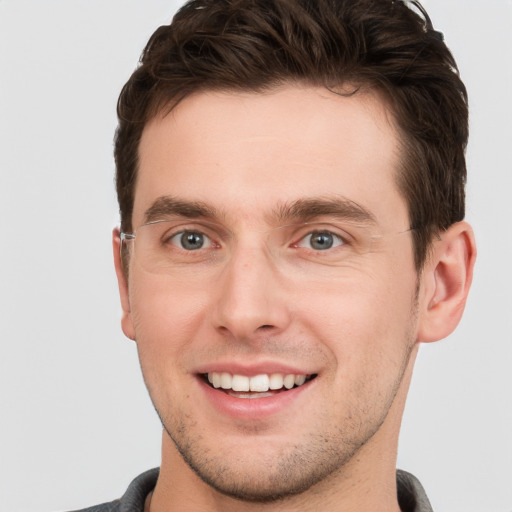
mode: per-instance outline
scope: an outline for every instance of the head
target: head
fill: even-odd
[[[399,425],[418,341],[431,341],[446,336],[458,323],[471,278],[475,250],[469,227],[463,223],[467,115],[465,92],[450,54],[433,28],[401,2],[388,0],[202,1],[187,3],[169,26],[158,28],[146,47],[140,65],[121,92],[115,151],[122,230],[137,237],[120,261],[118,232],[113,236],[126,336],[136,340],[145,381],[165,429],[162,474],[169,470],[201,490],[201,484],[239,500],[267,502],[301,494],[313,488],[316,496],[341,481],[375,483],[383,467],[392,486]],[[372,493],[365,487],[358,496]]]
[[[114,144],[122,231],[132,230],[132,215],[139,160],[138,151],[141,135],[147,123],[162,111],[169,111],[190,94],[200,91],[242,91],[261,92],[288,83],[320,86],[339,94],[357,94],[370,90],[379,91],[386,99],[400,135],[401,157],[395,180],[407,203],[414,240],[416,269],[421,269],[433,236],[464,218],[466,169],[464,156],[468,135],[468,116],[466,90],[458,74],[456,64],[440,33],[433,30],[429,20],[421,17],[409,7],[408,2],[397,0],[327,1],[306,0],[248,1],[221,0],[215,1],[198,0],[187,3],[175,16],[170,26],[162,26],[154,33],[142,54],[140,65],[124,87],[118,102],[119,125]]]

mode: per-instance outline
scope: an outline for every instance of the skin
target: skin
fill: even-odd
[[[418,343],[442,338],[451,332],[459,320],[470,284],[475,253],[473,235],[467,223],[456,223],[435,245],[421,275],[415,272],[410,232],[392,236],[409,229],[407,204],[396,187],[395,176],[400,156],[397,134],[383,98],[371,92],[342,98],[318,87],[284,86],[265,94],[216,92],[200,93],[183,100],[169,115],[156,117],[145,128],[139,149],[140,161],[133,215],[134,229],[146,222],[149,209],[164,195],[183,202],[207,204],[214,227],[208,234],[214,242],[213,258],[181,264],[179,271],[155,274],[141,267],[136,257],[130,257],[128,279],[119,259],[119,232],[114,231],[114,252],[124,315],[122,323],[125,334],[136,341],[145,382],[164,426],[161,474],[151,501],[151,510],[399,510],[396,498],[395,463],[399,427]],[[274,229],[286,223],[275,212],[296,201],[347,200],[357,204],[374,218],[362,231],[386,235],[370,251],[336,265],[328,265],[289,228]],[[317,375],[296,397],[269,414],[225,414],[213,404],[198,373],[226,367],[248,375],[270,365],[292,367],[300,373]],[[268,249],[275,232],[285,243],[289,264]],[[187,222],[187,229],[197,229],[196,218]],[[322,222],[336,223],[322,215]]]

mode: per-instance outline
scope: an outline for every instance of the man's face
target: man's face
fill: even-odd
[[[402,396],[412,364],[410,356],[416,340],[418,278],[414,266],[407,208],[394,182],[399,156],[397,135],[380,97],[368,93],[344,98],[322,89],[289,86],[264,94],[200,93],[186,99],[168,115],[154,119],[145,128],[140,146],[140,164],[132,222],[140,242],[153,238],[152,251],[166,251],[153,259],[137,247],[129,262],[129,309],[123,323],[125,334],[136,339],[144,378],[167,433],[188,463],[203,480],[224,493],[259,501],[299,492],[351,465],[373,443],[377,453],[383,428],[389,433],[398,430],[396,395]],[[142,235],[146,221],[169,219],[169,223],[151,226],[153,235]],[[260,392],[217,388],[208,382],[208,375],[215,385],[243,389],[247,382]],[[296,374],[298,386],[287,389]]]

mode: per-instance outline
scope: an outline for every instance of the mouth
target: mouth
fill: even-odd
[[[236,398],[250,399],[259,398],[271,397],[283,392],[302,386],[316,377],[316,374],[307,375],[305,374],[283,374],[279,373],[265,374],[260,374],[253,376],[248,376],[237,374],[233,374],[226,372],[211,372],[200,375],[203,379],[210,387]]]

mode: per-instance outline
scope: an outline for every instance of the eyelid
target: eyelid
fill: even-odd
[[[189,251],[180,245],[180,237],[187,233],[194,233],[203,236],[204,244],[202,248],[196,250],[207,250],[221,247],[218,241],[216,241],[214,237],[207,233],[203,230],[195,228],[185,228],[181,227],[167,230],[160,237],[161,241],[165,244],[169,243],[181,250]]]
[[[282,233],[279,238],[283,237],[282,241],[283,243],[287,237],[289,246],[296,246],[303,238],[314,233],[323,232],[328,232],[339,238],[346,244],[356,244],[362,233],[356,233],[352,234],[343,227],[337,219],[320,219],[318,220],[292,223],[274,227],[267,230],[255,230],[254,233],[266,233],[270,235],[273,233]],[[233,234],[223,225],[205,219],[178,218],[174,219],[162,219],[153,221],[146,224],[146,226],[152,226],[157,229],[158,224],[164,227],[159,237],[162,240],[187,231],[200,233],[209,238],[214,243],[220,246],[229,239],[233,238]],[[347,227],[349,230],[360,231],[364,229],[362,226],[352,222]]]
[[[356,237],[344,229],[340,227],[327,222],[310,222],[294,225],[297,228],[292,236],[296,240],[293,245],[297,244],[306,237],[316,233],[329,233],[340,239],[346,244],[350,244],[356,242]]]
[[[323,235],[321,234],[329,235],[333,237],[333,245],[320,251],[322,252],[332,250],[345,246],[347,243],[340,235],[326,230],[317,230],[309,233],[302,237],[299,241],[294,244],[294,246],[311,250],[315,251],[319,251],[321,249],[316,249],[311,246],[312,242],[311,238],[316,235]]]
[[[174,240],[175,239],[182,236],[186,233],[193,233],[198,234],[202,236],[204,241],[208,242],[206,247],[201,247],[201,249],[207,249],[212,247],[216,245],[212,238],[204,233],[196,230],[187,230],[185,229],[171,234],[167,239],[174,245],[179,246],[179,242]]]
[[[224,228],[216,224],[199,219],[175,219],[156,221],[148,224],[151,225],[162,225],[164,228],[160,238],[168,238],[184,232],[197,232],[213,240],[219,240],[227,237],[228,235]]]

